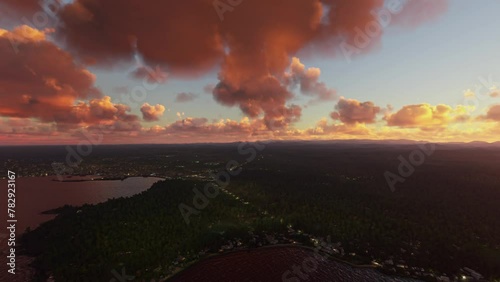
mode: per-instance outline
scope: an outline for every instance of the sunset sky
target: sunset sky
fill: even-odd
[[[160,0],[76,0],[59,3],[55,0],[0,0],[0,144],[75,144],[89,141],[97,144],[223,142],[263,140],[404,139],[446,142],[500,141],[500,1],[436,0],[203,0],[180,1]]]

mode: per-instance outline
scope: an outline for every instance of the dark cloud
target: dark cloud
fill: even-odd
[[[31,0],[3,0],[0,4],[0,8],[4,9],[10,13],[15,12],[17,17],[26,17],[29,19],[38,11],[42,10],[40,3],[43,3],[43,1]]]
[[[208,94],[212,94],[213,91],[216,86],[217,85],[211,84],[206,84],[208,85],[204,86],[203,91]]]
[[[175,102],[182,103],[189,102],[195,100],[198,96],[198,95],[191,93],[181,92],[183,93],[178,93],[176,96]]]
[[[158,66],[154,69],[146,66],[143,66],[136,68],[131,74],[134,78],[138,79],[145,80],[149,83],[156,84],[161,84],[166,82],[169,75],[165,72]]]

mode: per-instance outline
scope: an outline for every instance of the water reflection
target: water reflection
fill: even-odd
[[[150,178],[136,177],[123,180],[95,181],[71,182],[63,182],[53,181],[53,176],[46,177],[20,178],[16,179],[16,216],[17,222],[16,229],[16,233],[20,234],[24,232],[27,227],[33,229],[42,223],[56,216],[41,214],[42,212],[60,207],[66,205],[79,206],[85,204],[93,204],[100,203],[112,198],[129,197],[142,192],[150,188],[153,183],[163,179],[157,178]],[[1,209],[0,213],[3,219],[7,218],[6,198],[7,194],[7,181],[5,178],[2,182],[5,189],[1,189]],[[2,220],[0,225],[4,231],[6,221]]]

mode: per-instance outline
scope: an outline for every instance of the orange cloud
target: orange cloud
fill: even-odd
[[[276,77],[270,76],[265,76],[255,81],[250,81],[236,88],[229,84],[219,83],[214,90],[214,95],[216,100],[223,105],[232,106],[239,105],[240,108],[248,117],[255,118],[264,113],[266,122],[269,126],[278,127],[285,127],[289,123],[299,121],[301,114],[301,107],[296,105],[285,106],[286,102],[293,96],[282,84]]]
[[[228,119],[215,120],[211,121],[205,118],[187,117],[163,126],[156,125],[149,128],[143,128],[141,134],[146,138],[152,142],[169,142],[173,143],[182,142],[222,142],[248,140],[258,140],[258,138],[274,136],[272,132],[268,131],[262,120],[252,120],[245,118],[239,121]]]
[[[328,124],[328,119],[322,119],[317,123],[315,127],[308,129],[304,132],[305,136],[312,135],[310,136],[321,135],[331,135],[339,137],[339,136],[352,135],[358,135],[358,136],[362,135],[369,136],[372,132],[363,124],[358,123],[348,124]]]
[[[138,120],[137,116],[129,114],[130,108],[126,105],[113,103],[110,97],[106,96],[102,97],[102,93],[94,85],[95,77],[92,73],[76,62],[70,54],[62,50],[46,38],[50,30],[41,31],[27,26],[20,26],[11,31],[0,29],[0,57],[6,59],[0,61],[0,116],[20,118],[34,118],[46,123],[56,123],[60,129],[73,128],[79,125],[90,125],[105,122],[113,122],[132,123]]]
[[[95,76],[74,61],[71,55],[62,50],[52,43],[46,40],[47,31],[40,31],[27,26],[21,26],[11,31],[0,29],[0,73],[0,116],[24,118],[33,117],[47,122],[65,120],[70,115],[76,100],[102,96],[100,91],[94,86]]]
[[[463,122],[468,120],[468,108],[464,106],[458,106],[454,109],[450,106],[441,104],[434,106],[427,104],[419,104],[415,105],[409,105],[405,106],[397,112],[393,114],[388,113],[385,117],[388,126],[392,126],[427,129],[435,129],[445,127],[450,123],[455,122]]]
[[[97,123],[101,121],[116,121],[120,120],[125,122],[138,120],[138,116],[127,113],[130,112],[130,107],[126,105],[122,104],[116,104],[112,102],[111,97],[106,96],[100,99],[91,99],[88,103],[80,101],[77,105],[73,107],[72,112],[72,117],[76,117],[76,120],[70,120],[71,122],[86,123]]]
[[[299,58],[293,57],[291,63],[289,72],[285,74],[285,78],[286,84],[293,88],[298,85],[300,86],[300,90],[303,94],[315,97],[315,101],[327,101],[332,100],[336,98],[336,91],[327,87],[324,83],[319,81],[319,78],[322,71],[318,68],[310,68],[306,69],[304,64],[301,63]]]
[[[356,100],[352,99],[346,99],[342,96],[335,108],[338,111],[330,113],[331,118],[335,120],[339,120],[346,124],[365,123],[375,123],[377,114],[382,110],[372,102],[360,102]]]
[[[283,80],[291,59],[300,51],[309,49],[334,51],[332,43],[344,41],[353,45],[359,35],[359,29],[377,20],[377,16],[372,12],[384,7],[384,0],[359,0],[355,1],[333,0],[288,0],[285,6],[281,1],[257,0],[244,2],[221,20],[213,6],[213,1],[207,0],[177,1],[172,3],[159,0],[146,1],[138,10],[135,1],[111,0],[106,1],[88,0],[75,0],[63,8],[59,14],[62,24],[56,34],[64,40],[72,50],[87,61],[106,66],[140,55],[147,64],[165,66],[172,75],[199,75],[219,67],[219,84],[213,90],[214,99],[223,105],[239,107],[245,115],[252,117],[263,116],[268,124],[291,122],[300,119],[300,110],[288,104],[293,97]],[[320,70],[315,68],[300,70],[301,91],[322,100],[332,99],[335,93],[318,80]]]
[[[255,128],[256,123],[250,121],[247,117],[238,122],[233,120],[228,119],[211,122],[205,118],[196,118],[188,117],[170,124],[165,127],[165,133],[182,133],[191,132],[204,135],[209,134],[235,133],[240,134],[248,134],[252,132]]]
[[[500,105],[494,105],[489,108],[487,113],[485,117],[483,118],[485,119],[493,121],[500,121]]]
[[[149,122],[152,121],[158,121],[160,117],[164,114],[166,108],[162,105],[158,104],[154,106],[147,104],[149,103],[144,103],[146,104],[143,104],[140,110],[141,110],[143,117],[144,120]]]

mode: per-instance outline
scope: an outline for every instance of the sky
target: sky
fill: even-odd
[[[145,3],[129,0],[79,0],[60,2],[53,0],[3,0],[0,4],[0,145],[89,143],[101,144],[224,142],[267,140],[407,139],[440,142],[500,141],[500,38],[498,34],[500,2],[493,0],[475,1],[421,0],[290,0],[285,4],[279,0],[194,0],[188,3],[156,0]]]

